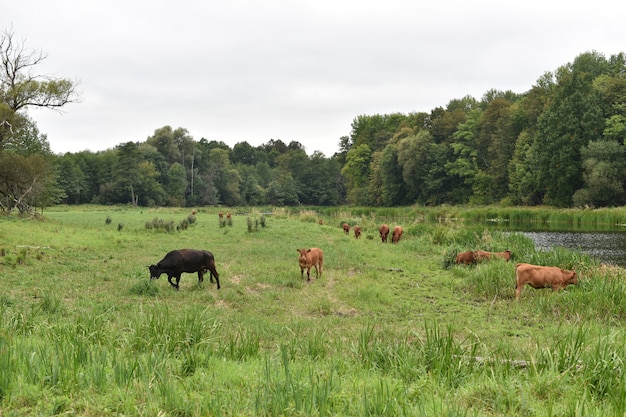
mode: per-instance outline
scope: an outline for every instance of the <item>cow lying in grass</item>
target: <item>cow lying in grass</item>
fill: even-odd
[[[149,266],[151,280],[159,278],[162,273],[167,274],[169,283],[177,290],[179,289],[179,283],[182,273],[192,273],[197,272],[199,283],[203,283],[203,276],[208,270],[210,273],[210,280],[212,283],[214,277],[217,284],[217,289],[220,289],[219,275],[216,270],[214,257],[212,253],[204,250],[183,249],[181,250],[174,250],[166,254],[164,258],[155,265],[154,264]],[[172,282],[172,277],[176,277],[176,282]]]
[[[322,274],[323,260],[323,251],[318,248],[311,248],[309,249],[296,249],[299,253],[298,259],[301,270],[301,276],[303,279],[303,273],[305,268],[307,271],[307,281],[310,281],[310,271],[313,266],[316,272],[316,278]]]
[[[577,276],[575,271],[565,270],[557,267],[545,266],[540,266],[524,263],[518,263],[515,268],[516,278],[516,299],[519,300],[523,287],[527,284],[536,289],[547,288],[552,288],[553,291],[557,291],[566,287],[571,284],[578,284]]]
[[[471,265],[475,263],[475,255],[473,251],[467,251],[459,253],[456,257],[456,263],[459,264]]]
[[[507,250],[502,252],[491,252],[479,250],[474,252],[475,261],[479,261],[488,260],[492,258],[501,258],[508,262],[511,256],[511,251]]]

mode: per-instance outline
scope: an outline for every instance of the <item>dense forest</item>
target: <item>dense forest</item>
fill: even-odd
[[[231,147],[220,141],[194,140],[185,128],[160,127],[146,140],[123,143],[107,151],[51,154],[45,134],[38,133],[35,123],[24,115],[27,128],[0,141],[0,194],[6,201],[1,207],[7,211],[20,194],[35,207],[60,202],[71,204],[130,204],[142,206],[257,205],[340,205],[381,206],[459,204],[549,205],[561,207],[599,207],[626,204],[626,56],[622,53],[607,58],[598,52],[586,52],[552,72],[546,72],[524,93],[490,90],[479,100],[469,96],[452,100],[444,107],[438,107],[427,113],[359,115],[353,119],[349,136],[338,138],[339,152],[329,157],[317,152],[309,156],[299,142],[273,139],[255,148],[243,140]],[[32,176],[22,180],[21,188],[10,189],[2,178],[14,178],[20,169]],[[45,178],[38,192],[23,193],[35,175]]]

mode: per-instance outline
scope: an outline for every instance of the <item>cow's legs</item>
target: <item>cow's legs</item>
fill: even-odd
[[[173,276],[172,275],[168,275],[168,280],[171,285],[177,290],[179,290],[179,287],[180,275],[176,276],[174,276],[176,279],[176,283],[173,282],[172,279]]]
[[[213,283],[214,281],[213,276],[214,278],[214,268],[212,271],[211,268],[208,268],[203,271],[204,273],[209,272],[210,277],[210,282]],[[216,276],[216,271],[215,274]]]
[[[199,283],[202,283],[203,281],[203,275],[205,271],[203,270],[198,270],[198,277]]]
[[[211,267],[213,268],[210,268],[210,282],[213,282],[213,277],[215,277],[215,279],[217,286],[218,291],[220,288],[219,275],[215,267]]]
[[[516,288],[516,300],[519,300],[523,287],[524,286],[517,285]]]

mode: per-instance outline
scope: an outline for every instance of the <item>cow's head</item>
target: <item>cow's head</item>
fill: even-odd
[[[148,266],[150,273],[150,279],[152,280],[157,279],[159,278],[161,274],[159,271],[159,266],[154,264]]]
[[[299,254],[298,256],[300,265],[302,265],[306,266],[307,262],[307,253],[308,251],[309,253],[310,249],[297,249],[297,250]]]
[[[577,273],[574,271],[563,271],[566,273],[566,277],[565,282],[567,284],[578,284]]]

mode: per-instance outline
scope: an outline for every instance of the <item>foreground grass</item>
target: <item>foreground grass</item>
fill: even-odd
[[[266,216],[266,227],[247,228],[262,216],[261,212],[235,213],[232,225],[220,227],[216,211],[201,209],[188,229],[169,233],[145,227],[157,217],[177,224],[191,213],[186,210],[131,210],[91,207],[49,210],[43,222],[6,218],[0,220],[0,336],[0,410],[2,415],[63,414],[96,415],[518,415],[623,415],[626,411],[624,372],[626,300],[622,269],[601,267],[590,259],[560,249],[547,253],[536,253],[527,238],[451,223],[424,223],[422,218],[403,222],[406,233],[399,245],[381,244],[377,238],[377,225],[383,220],[370,214],[338,213],[324,216],[324,225],[317,224],[317,213],[278,211]],[[525,289],[519,303],[514,300],[514,264],[497,261],[468,268],[444,266],[456,251],[481,247],[494,250],[513,249],[516,261],[558,265],[579,270],[582,284],[559,293]],[[159,261],[167,251],[187,247],[213,251],[223,286],[218,292],[207,280],[199,286],[195,275],[183,274],[180,291],[174,291],[164,278],[150,283],[147,265]],[[308,283],[300,278],[296,248],[320,246],[325,252],[324,275]],[[344,221],[364,226],[363,239],[344,235],[339,227]]]

